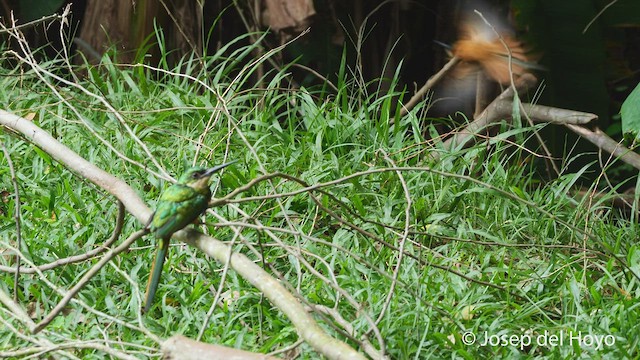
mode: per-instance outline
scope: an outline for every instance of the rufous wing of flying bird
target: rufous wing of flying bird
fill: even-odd
[[[511,83],[511,73],[515,81],[520,76],[534,69],[544,69],[535,63],[536,57],[527,52],[521,43],[506,32],[499,32],[484,22],[468,20],[460,24],[458,40],[451,46],[451,53],[460,59],[460,63],[454,70],[453,75],[458,78],[466,77],[474,68],[480,67],[489,78],[503,85]]]

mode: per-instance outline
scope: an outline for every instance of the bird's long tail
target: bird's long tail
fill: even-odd
[[[147,286],[146,292],[145,303],[143,311],[146,313],[150,308],[153,302],[154,297],[162,274],[163,266],[166,256],[169,244],[169,239],[160,239],[157,250],[155,259],[151,269]]]

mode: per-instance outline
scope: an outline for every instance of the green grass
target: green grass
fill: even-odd
[[[225,219],[286,230],[269,233],[246,226],[233,248],[256,260],[310,303],[336,309],[353,328],[353,338],[358,339],[371,328],[364,315],[377,320],[391,287],[401,239],[405,250],[391,301],[378,326],[385,348],[393,358],[623,358],[639,358],[638,283],[639,266],[638,226],[604,204],[569,197],[579,174],[564,174],[553,182],[542,183],[536,178],[532,155],[498,137],[492,144],[449,152],[425,142],[421,135],[430,124],[417,109],[403,118],[393,109],[401,93],[367,94],[344,64],[337,82],[340,91],[292,88],[286,68],[255,79],[258,62],[249,64],[252,47],[231,46],[204,60],[205,67],[187,59],[177,68],[160,70],[139,66],[116,66],[106,55],[101,64],[88,70],[78,84],[107,101],[121,116],[120,120],[101,100],[46,76],[42,80],[30,69],[0,68],[1,106],[19,115],[36,114],[35,122],[92,163],[128,182],[152,206],[167,183],[149,171],[159,172],[142,145],[174,177],[192,163],[220,163],[224,155],[241,161],[212,184],[218,197],[266,172],[283,172],[311,184],[327,182],[370,170],[396,166],[421,168],[371,173],[337,182],[320,191],[261,201],[247,201],[214,210]],[[158,306],[139,325],[137,317],[152,258],[154,241],[147,236],[101,271],[76,298],[96,311],[91,312],[75,302],[43,332],[54,343],[95,340],[136,356],[158,355],[158,345],[141,330],[142,326],[163,339],[177,333],[196,338],[221,282],[222,267],[190,247],[172,246],[156,300]],[[77,177],[40,150],[4,129],[2,139],[11,154],[20,188],[23,253],[32,263],[41,264],[94,249],[109,237],[116,221],[117,202],[109,195]],[[291,323],[246,281],[230,270],[221,289],[236,295],[214,311],[202,340],[259,352],[274,352],[299,340]],[[45,271],[46,281],[37,275],[21,275],[19,302],[37,321],[61,299],[51,286],[69,289],[93,263],[89,261]],[[497,346],[463,345],[461,335],[470,330],[483,342],[483,335],[566,334],[570,332],[615,337],[615,344],[599,349],[576,346]],[[14,195],[6,159],[0,158],[0,248],[15,244]],[[25,329],[5,308],[1,308],[0,349],[10,351],[33,346],[6,324]],[[242,197],[282,193],[301,189],[301,185],[280,178],[259,184]],[[328,332],[362,351],[331,316],[316,315]],[[209,231],[221,240],[232,241],[233,231],[212,226],[219,221],[208,216]],[[67,349],[78,358],[101,358],[108,355],[99,349]],[[1,273],[1,289],[10,294],[14,291],[13,274]],[[529,138],[536,129],[508,129],[510,138]],[[128,215],[122,238],[143,226]],[[51,73],[63,73],[59,61],[42,64]],[[318,358],[311,348],[303,343],[301,358]],[[14,265],[12,256],[0,256],[1,265]],[[440,160],[430,161],[427,153],[440,152]],[[373,333],[367,336],[377,348],[381,345]],[[412,202],[406,219],[407,195]],[[328,215],[327,208],[344,221]],[[57,96],[45,82],[57,89]]]

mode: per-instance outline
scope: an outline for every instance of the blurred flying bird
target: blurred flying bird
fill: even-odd
[[[543,69],[542,67],[534,63],[534,57],[524,49],[523,44],[510,35],[505,31],[496,30],[482,21],[467,19],[460,24],[458,39],[450,48],[451,54],[459,58],[461,62],[454,71],[454,76],[460,78],[464,77],[475,68],[480,67],[489,78],[503,85],[510,84],[511,72],[515,79],[532,69]],[[511,52],[511,70],[509,64],[509,52]]]

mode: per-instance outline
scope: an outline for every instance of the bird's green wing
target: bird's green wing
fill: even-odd
[[[151,229],[155,234],[157,238],[166,238],[179,229],[177,226],[182,214],[179,210],[196,198],[198,194],[190,187],[179,184],[175,184],[168,188],[161,196],[157,204],[155,213],[151,223]]]
[[[157,238],[169,238],[171,234],[183,228],[193,221],[206,209],[208,202],[208,198],[187,186],[176,184],[167,189],[163,194],[158,202],[155,214],[151,225],[151,229]]]

